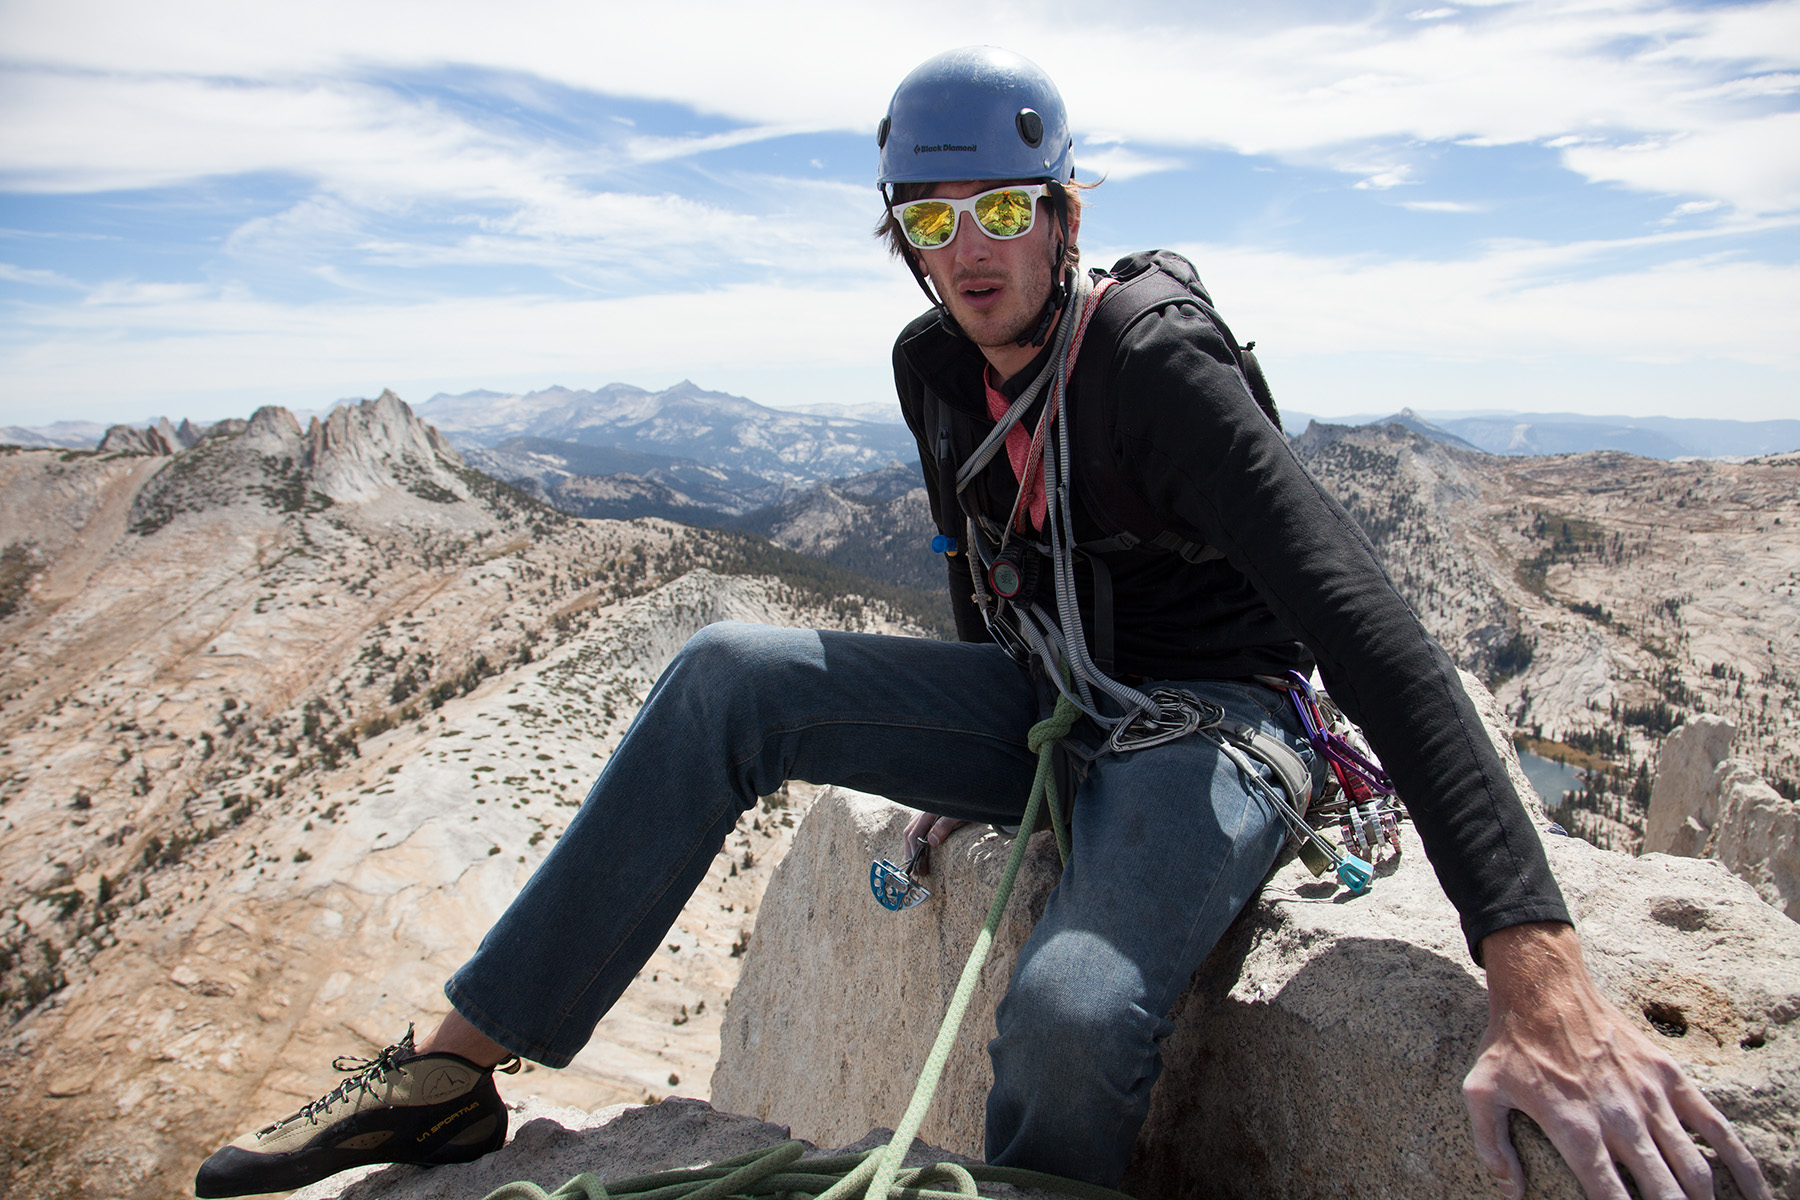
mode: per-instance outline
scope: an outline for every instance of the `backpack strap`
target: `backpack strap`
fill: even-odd
[[[1102,556],[1140,547],[1168,551],[1196,564],[1224,558],[1222,551],[1167,524],[1120,475],[1117,462],[1110,451],[1100,404],[1071,403],[1077,471],[1075,493],[1093,525],[1108,533],[1075,546],[1092,571],[1094,603],[1093,656],[1097,668],[1115,674],[1114,589],[1110,570]],[[1279,431],[1281,424],[1272,393],[1251,346],[1240,346],[1216,309],[1190,263],[1176,254],[1161,251],[1129,256],[1116,264],[1110,274],[1119,282],[1095,319],[1095,334],[1115,348],[1135,324],[1149,314],[1173,305],[1197,308],[1218,331],[1228,347],[1251,398]]]
[[[1075,493],[1093,525],[1104,535],[1076,546],[1101,571],[1106,570],[1092,556],[1145,547],[1169,551],[1195,564],[1224,557],[1221,551],[1169,525],[1121,477],[1107,437],[1100,404],[1073,402],[1071,408],[1077,471]],[[1253,355],[1239,346],[1212,305],[1191,264],[1176,254],[1162,251],[1130,255],[1115,265],[1111,274],[1121,282],[1113,287],[1095,319],[1095,335],[1115,348],[1136,323],[1151,313],[1176,304],[1198,309],[1218,330],[1233,353],[1248,392],[1279,430],[1272,395],[1265,405],[1257,393],[1269,394],[1267,384]]]

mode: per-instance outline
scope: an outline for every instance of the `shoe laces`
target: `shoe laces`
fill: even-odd
[[[376,1084],[405,1059],[415,1057],[414,1027],[410,1022],[407,1032],[398,1042],[385,1048],[373,1058],[365,1059],[347,1055],[339,1056],[333,1060],[333,1069],[350,1075],[325,1095],[305,1105],[295,1113],[259,1131],[265,1135],[283,1126],[304,1118],[313,1124],[335,1104],[346,1099],[354,1092],[374,1093]]]

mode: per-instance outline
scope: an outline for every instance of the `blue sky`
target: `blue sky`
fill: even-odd
[[[695,382],[778,406],[889,400],[888,344],[922,302],[908,274],[872,241],[874,127],[896,82],[921,59],[954,45],[991,41],[1030,56],[1057,77],[1072,112],[1079,178],[1107,177],[1091,195],[1082,246],[1090,265],[1151,245],[1188,252],[1241,338],[1254,338],[1283,406],[1317,414],[1494,408],[1760,419],[1800,415],[1800,0],[1751,4],[1531,0],[1448,3],[1037,4],[1029,26],[1011,9],[896,10],[892,4],[687,4],[221,3],[0,2],[0,425],[243,415],[264,402],[311,410],[389,386],[415,403],[441,391]]]

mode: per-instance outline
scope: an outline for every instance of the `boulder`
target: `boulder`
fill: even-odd
[[[1703,714],[1691,718],[1671,733],[1662,746],[1647,813],[1643,844],[1644,852],[1670,853],[1689,857],[1699,856],[1717,814],[1717,795],[1712,789],[1714,771],[1728,756],[1736,731],[1735,723],[1725,717]]]
[[[1673,732],[1663,746],[1648,811],[1644,851],[1716,859],[1757,890],[1762,899],[1800,921],[1800,805],[1779,795],[1745,759],[1728,757],[1736,726],[1726,718],[1700,714]]]
[[[1372,892],[1357,898],[1286,860],[1203,966],[1174,1011],[1164,1071],[1124,1189],[1145,1196],[1414,1197],[1487,1194],[1492,1186],[1473,1153],[1459,1088],[1487,1023],[1484,978],[1470,960],[1457,922],[1408,824],[1401,857],[1383,862]],[[967,827],[934,855],[933,898],[899,915],[878,907],[867,892],[868,861],[896,857],[908,811],[877,798],[837,790],[820,797],[770,884],[750,954],[727,1016],[711,1096],[719,1107],[789,1123],[797,1135],[829,1145],[899,1118],[989,901],[1009,843],[992,829]],[[1589,968],[1603,991],[1673,1055],[1738,1128],[1781,1197],[1800,1198],[1800,931],[1716,862],[1658,856],[1637,859],[1552,836],[1546,848],[1585,938]],[[991,1080],[985,1045],[1014,958],[1059,873],[1053,843],[1038,834],[921,1138],[967,1155],[981,1154],[983,1101]],[[1514,1131],[1535,1196],[1578,1198],[1580,1188],[1535,1126],[1515,1116]],[[1738,1194],[1720,1171],[1719,1195]]]
[[[529,1098],[510,1109],[510,1140],[503,1148],[472,1163],[429,1168],[409,1166],[371,1167],[345,1172],[291,1194],[288,1200],[480,1200],[505,1184],[525,1180],[552,1191],[580,1173],[592,1172],[609,1184],[648,1174],[717,1162],[771,1148],[789,1140],[787,1128],[715,1110],[702,1099],[671,1098],[652,1106],[616,1105],[593,1113],[554,1106]],[[904,1160],[908,1166],[970,1159],[915,1141]],[[870,1149],[888,1142],[888,1131],[878,1130],[839,1150],[808,1149],[803,1158],[815,1158]],[[1003,1189],[1018,1200],[1052,1200],[1053,1194],[1022,1189]]]

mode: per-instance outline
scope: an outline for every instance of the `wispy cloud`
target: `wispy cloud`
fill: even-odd
[[[1293,354],[1378,353],[1463,358],[1471,361],[1536,360],[1572,352],[1646,362],[1728,359],[1790,371],[1800,368],[1800,344],[1781,333],[1800,309],[1800,275],[1784,265],[1746,261],[1729,255],[1699,253],[1642,269],[1606,263],[1628,248],[1605,242],[1566,246],[1518,245],[1495,247],[1477,258],[1442,261],[1351,256],[1326,258],[1218,245],[1185,246],[1241,336],[1256,338]]]
[[[0,280],[40,287],[80,290],[85,290],[84,284],[56,271],[34,268],[26,268],[6,263],[0,262]]]
[[[804,126],[758,126],[721,133],[683,137],[636,137],[627,140],[626,149],[632,160],[639,162],[658,162],[756,143],[774,138],[810,131]],[[821,121],[815,128],[830,128],[830,122]]]
[[[1085,145],[1077,146],[1076,157],[1080,177],[1090,180],[1102,178],[1121,182],[1153,174],[1181,169],[1185,164],[1182,159],[1167,155],[1146,154],[1124,145],[1112,144],[1089,147]]]
[[[0,150],[22,186],[62,188],[97,179],[181,178],[185,172],[285,166],[308,151],[367,175],[431,164],[425,178],[486,175],[435,161],[479,161],[490,139],[428,110],[353,96],[348,80],[378,89],[376,64],[435,67],[458,62],[532,76],[578,89],[664,100],[722,116],[742,128],[690,138],[645,137],[639,154],[689,154],[797,129],[871,130],[896,79],[942,43],[941,35],[895,27],[880,10],[800,0],[789,6],[778,39],[757,7],[705,1],[666,10],[522,2],[505,23],[474,2],[364,6],[329,0],[300,9],[248,8],[221,12],[192,0],[156,6],[71,2],[10,12],[3,22],[16,73],[0,102],[0,116],[28,108],[42,140],[8,119]],[[1245,153],[1307,158],[1357,142],[1407,138],[1515,144],[1579,135],[1615,143],[1705,136],[1748,115],[1743,106],[1791,96],[1800,59],[1800,10],[1792,1],[1685,8],[1650,0],[1527,0],[1517,4],[1422,8],[1396,24],[1379,15],[1295,22],[1279,30],[1222,27],[1204,12],[1167,9],[1155,19],[1110,24],[1103,13],[1052,12],[1032,30],[999,15],[964,14],[956,36],[1018,46],[1062,79],[1080,128],[1113,130],[1140,147],[1228,146]],[[1093,62],[1139,62],[1148,40],[1156,44],[1156,70],[1123,89]],[[1661,188],[1680,168],[1630,174],[1620,182]],[[74,127],[104,136],[97,146],[56,136]],[[1800,151],[1767,142],[1768,156],[1793,161]],[[1755,185],[1746,200],[1760,207],[1768,189]],[[1728,182],[1709,194],[1739,203]]]

